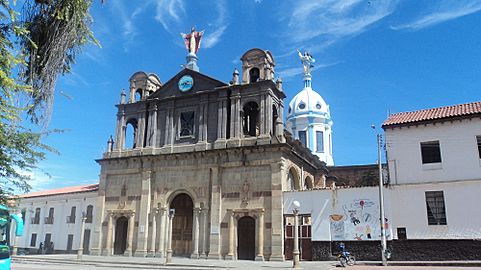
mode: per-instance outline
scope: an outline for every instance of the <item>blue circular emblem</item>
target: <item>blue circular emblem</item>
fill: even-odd
[[[190,90],[193,86],[194,82],[193,78],[189,75],[185,75],[181,77],[178,83],[178,87],[180,91],[185,92]]]

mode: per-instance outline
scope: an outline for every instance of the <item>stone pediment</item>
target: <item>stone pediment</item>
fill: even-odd
[[[150,99],[155,99],[174,98],[188,96],[204,91],[213,90],[218,87],[228,86],[225,83],[190,69],[184,69],[181,71],[168,81],[159,89],[154,93],[147,98]],[[181,90],[179,86],[180,81],[185,88]],[[192,88],[189,89],[190,83]]]

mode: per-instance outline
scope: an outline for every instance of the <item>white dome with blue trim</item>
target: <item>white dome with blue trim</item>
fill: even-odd
[[[320,160],[324,162],[329,166],[333,166],[334,162],[332,154],[332,128],[333,122],[331,118],[329,106],[320,95],[312,89],[312,76],[310,72],[315,60],[310,54],[306,53],[302,54],[298,51],[304,70],[303,75],[304,88],[291,100],[287,109],[286,124],[287,130],[292,134],[293,138],[299,140],[305,147],[309,148],[314,155],[318,156]]]
[[[298,116],[305,114],[315,114],[322,115],[326,118],[330,118],[330,114],[329,107],[322,97],[316,92],[311,88],[305,88],[297,94],[290,102],[288,108],[287,118]]]

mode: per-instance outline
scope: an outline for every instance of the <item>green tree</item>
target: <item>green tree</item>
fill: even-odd
[[[22,7],[15,6],[15,1],[0,0],[0,181],[0,201],[4,202],[13,195],[15,189],[25,191],[30,190],[29,177],[26,173],[37,167],[38,162],[45,158],[46,152],[55,150],[42,143],[42,138],[51,132],[36,132],[22,125],[23,115],[35,125],[43,124],[43,129],[48,123],[52,108],[55,86],[58,76],[69,73],[77,55],[81,50],[83,46],[90,42],[98,44],[90,29],[92,20],[89,11],[92,4],[92,0],[26,0]],[[18,7],[21,11],[17,12]]]

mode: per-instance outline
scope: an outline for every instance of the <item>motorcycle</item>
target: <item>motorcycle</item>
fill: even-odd
[[[345,251],[343,251],[338,255],[339,261],[340,262],[342,267],[351,266],[353,266],[355,263],[355,256],[349,252]]]

